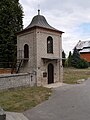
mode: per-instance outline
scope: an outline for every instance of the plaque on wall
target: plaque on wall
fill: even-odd
[[[43,77],[47,77],[47,72],[43,72]]]

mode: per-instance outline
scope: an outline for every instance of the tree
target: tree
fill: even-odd
[[[80,55],[77,49],[75,48],[72,56],[71,65],[76,68],[88,68],[88,62],[87,62],[83,59],[80,58]]]
[[[67,66],[70,67],[71,67],[72,55],[72,54],[70,50],[69,55],[67,59]]]
[[[23,19],[23,11],[21,5],[19,4],[19,0],[1,0],[0,3],[0,64],[1,62],[0,67],[10,67],[10,64],[8,63],[14,62],[14,61],[16,58],[16,43],[17,45],[16,35],[17,31],[18,31],[22,30],[23,26],[22,23],[23,25],[22,17]]]
[[[66,56],[64,50],[62,53],[62,62],[63,68],[65,66],[65,62]]]
[[[81,59],[77,62],[76,67],[77,68],[88,68],[89,66],[88,62],[83,59]]]
[[[73,67],[76,67],[77,62],[81,59],[80,56],[80,55],[77,49],[76,48],[75,46],[72,57],[71,64]]]

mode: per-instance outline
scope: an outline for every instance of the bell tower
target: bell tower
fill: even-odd
[[[62,33],[65,33],[62,31],[58,30],[53,27],[49,25],[45,17],[40,14],[40,9],[38,9],[38,15],[34,16],[30,24],[23,30],[19,32],[18,31],[17,38],[17,59],[18,67],[17,72],[22,73],[32,73],[36,75],[36,81],[35,79],[37,85],[39,86],[47,84],[49,84],[62,81],[60,76],[62,71],[61,72],[62,63],[62,59],[61,61],[62,56],[62,52],[59,51],[62,49]]]

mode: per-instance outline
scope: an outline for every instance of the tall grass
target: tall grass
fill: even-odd
[[[64,68],[64,83],[73,84],[77,83],[77,80],[82,79],[86,79],[90,78],[90,68],[85,69],[81,69],[69,68]]]

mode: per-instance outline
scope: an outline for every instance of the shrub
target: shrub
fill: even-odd
[[[88,62],[83,59],[80,59],[77,63],[75,67],[78,68],[88,68],[89,66]]]

